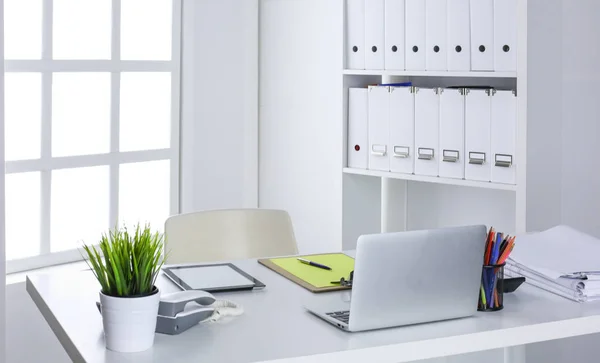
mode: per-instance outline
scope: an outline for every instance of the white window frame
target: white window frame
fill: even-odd
[[[30,172],[41,172],[40,255],[7,261],[6,267],[7,273],[11,273],[81,260],[82,256],[78,249],[60,252],[51,253],[50,237],[51,189],[51,171],[60,169],[96,166],[109,166],[109,222],[114,226],[118,221],[119,164],[165,160],[170,160],[170,215],[179,213],[180,197],[180,94],[181,33],[182,0],[173,0],[172,25],[172,46],[171,61],[123,61],[120,54],[121,42],[121,0],[112,0],[111,60],[52,60],[53,0],[43,0],[42,37],[42,60],[5,60],[5,72],[40,72],[42,77],[41,158],[32,160],[7,161],[5,165],[6,174]],[[52,74],[59,72],[111,72],[110,153],[61,157],[51,157]],[[121,72],[171,72],[171,134],[170,147],[162,149],[124,152],[119,151],[119,140],[120,80]]]

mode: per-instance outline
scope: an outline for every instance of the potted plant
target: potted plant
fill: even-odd
[[[118,352],[139,352],[149,349],[153,344],[157,320],[160,296],[159,290],[155,285],[156,278],[164,262],[163,251],[163,236],[157,232],[153,233],[148,224],[142,228],[139,224],[135,227],[135,231],[132,235],[126,227],[114,229],[102,235],[98,248],[84,244],[83,248],[88,258],[87,262],[101,286],[100,301],[106,348]]]

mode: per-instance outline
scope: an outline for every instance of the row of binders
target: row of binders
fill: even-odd
[[[517,0],[346,0],[346,49],[347,69],[437,71],[517,71]]]
[[[515,92],[508,90],[497,90],[490,88],[428,88],[385,86],[370,86],[366,88],[350,88],[348,96],[348,152],[348,167],[373,170],[509,184],[515,184],[515,157],[517,106]]]

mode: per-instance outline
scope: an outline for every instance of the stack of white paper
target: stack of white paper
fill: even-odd
[[[517,238],[518,243],[506,264],[505,271],[508,277],[522,276],[526,277],[528,283],[569,299],[580,302],[596,300],[600,300],[600,240],[566,226],[561,225],[554,227],[543,232],[524,235]]]

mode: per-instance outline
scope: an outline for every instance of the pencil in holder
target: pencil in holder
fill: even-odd
[[[505,264],[491,265],[484,265],[482,269],[482,274],[479,294],[478,309],[480,311],[497,311],[503,309],[504,271]]]

